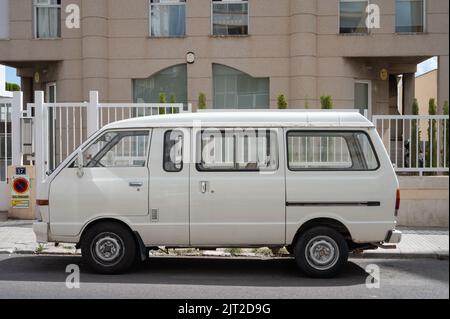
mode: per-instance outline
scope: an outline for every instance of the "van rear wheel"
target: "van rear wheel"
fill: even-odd
[[[88,229],[82,238],[81,245],[81,250],[83,259],[90,268],[96,272],[104,274],[109,274],[122,273],[129,269],[134,264],[136,253],[136,243],[132,234],[125,226],[112,222],[103,222],[95,225]]]
[[[304,273],[311,277],[322,278],[329,278],[337,275],[348,260],[348,245],[342,234],[331,228],[321,226],[309,229],[299,237],[295,245],[294,255],[298,266]]]

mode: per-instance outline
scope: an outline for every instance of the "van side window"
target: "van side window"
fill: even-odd
[[[287,136],[288,162],[288,168],[293,171],[300,170],[373,170],[377,169],[379,164],[371,143],[367,135],[361,132],[346,132],[290,131]]]
[[[149,131],[111,131],[105,133],[100,137],[83,152],[83,162],[85,167],[144,167],[146,163],[149,139]]]
[[[171,130],[164,133],[164,148],[163,155],[164,153],[163,166],[164,170],[168,172],[180,172],[183,167],[183,132],[178,130]]]
[[[227,129],[221,130],[207,129],[198,134],[199,145],[197,159],[200,159],[197,164],[197,169],[201,171],[273,171],[278,169],[278,154],[277,135],[275,130],[251,128],[247,129]]]

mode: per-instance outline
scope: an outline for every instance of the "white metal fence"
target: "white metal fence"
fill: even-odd
[[[409,173],[414,172],[421,175],[426,172],[441,173],[449,171],[449,116],[447,115],[383,115],[375,115],[371,118],[379,133],[390,156],[392,162],[397,172]]]
[[[15,92],[13,100],[11,117],[13,142],[12,140],[11,160],[8,164],[22,165],[24,160],[31,160],[36,167],[36,181],[42,181],[47,171],[55,168],[71,153],[91,135],[100,128],[112,122],[136,117],[187,112],[191,112],[191,105],[187,103],[187,109],[183,103],[171,104],[139,103],[99,103],[98,92],[91,90],[89,102],[67,103],[45,103],[43,91],[36,91],[34,97],[35,103],[27,105],[25,110],[23,103],[22,92]]]
[[[0,182],[5,182],[7,177],[7,168],[11,163],[12,159],[11,142],[11,103],[5,100],[0,99]]]

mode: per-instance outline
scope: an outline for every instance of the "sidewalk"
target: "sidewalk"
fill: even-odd
[[[399,228],[403,233],[402,243],[398,244],[396,249],[384,249],[370,250],[363,253],[351,256],[351,258],[425,258],[448,259],[449,255],[449,230],[440,228],[425,229],[407,228]],[[38,245],[34,234],[32,230],[32,221],[10,221],[0,222],[0,254],[33,254],[37,253],[42,254],[76,254],[81,251],[75,249],[74,244],[65,244],[61,243],[57,247],[53,244]],[[231,253],[226,250],[187,252],[188,255],[225,256],[229,256],[233,255],[247,257],[256,257],[267,256],[267,253],[259,255],[252,250],[242,250]],[[176,254],[183,254],[183,250],[179,250]]]

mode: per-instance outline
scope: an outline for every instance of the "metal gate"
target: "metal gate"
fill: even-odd
[[[12,105],[11,103],[11,99],[7,98],[0,98],[0,211],[7,211],[9,206],[8,200],[8,196],[9,188],[7,184],[7,170],[12,161],[11,138],[11,109]]]

